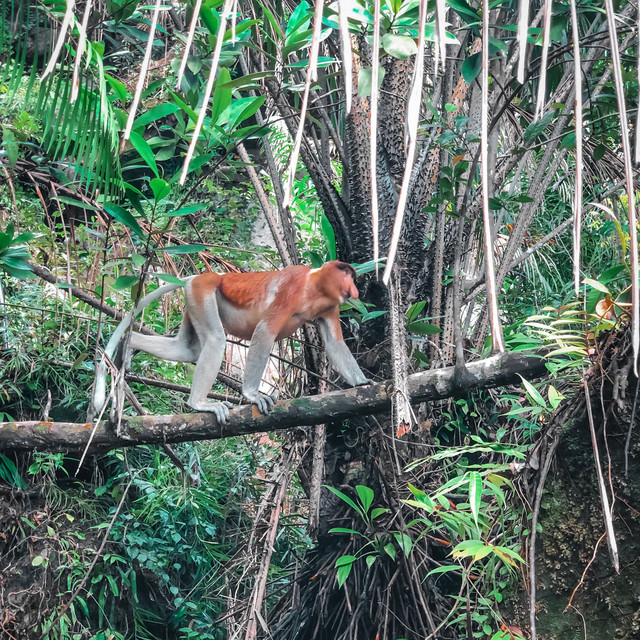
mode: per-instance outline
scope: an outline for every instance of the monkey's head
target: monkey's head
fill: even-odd
[[[347,263],[339,261],[330,261],[323,265],[322,270],[326,270],[332,274],[332,278],[337,286],[339,295],[341,302],[344,302],[350,298],[357,299],[359,294],[355,284],[356,273],[354,268]]]

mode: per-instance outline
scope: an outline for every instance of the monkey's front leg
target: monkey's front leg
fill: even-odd
[[[374,381],[366,377],[352,354],[349,350],[344,341],[342,336],[338,314],[328,319],[321,318],[318,323],[318,327],[325,346],[325,350],[331,365],[343,378],[347,383],[353,386],[359,386],[373,383]]]
[[[259,322],[253,334],[246,359],[242,393],[245,398],[256,406],[261,413],[266,414],[272,409],[277,400],[277,395],[269,395],[261,393],[258,389],[268,362],[269,357],[275,340],[275,333],[269,329],[266,322]]]

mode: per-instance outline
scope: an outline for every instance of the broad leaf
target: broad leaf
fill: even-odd
[[[144,238],[144,233],[135,218],[126,210],[118,205],[110,203],[105,203],[103,206],[104,210],[116,220],[130,229],[140,238]]]
[[[358,98],[368,97],[371,95],[372,81],[372,68],[363,68],[358,73]],[[378,84],[379,88],[382,84],[384,79],[385,71],[384,67],[379,67]]]
[[[370,488],[366,486],[361,485],[357,485],[356,490],[361,501],[363,505],[365,512],[369,513],[368,512],[373,502],[374,498],[374,491]]]
[[[152,170],[157,177],[158,175],[158,170],[155,158],[152,150],[146,140],[142,136],[137,133],[132,131],[130,135],[130,140],[133,146],[145,162]]]
[[[390,33],[385,33],[381,39],[381,44],[386,53],[401,60],[404,60],[417,53],[417,45],[412,37]]]
[[[119,291],[127,289],[133,286],[139,282],[139,277],[131,275],[122,275],[117,278],[112,287],[114,290]]]

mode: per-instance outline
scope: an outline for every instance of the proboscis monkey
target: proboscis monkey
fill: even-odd
[[[305,266],[290,266],[280,271],[224,274],[207,273],[185,279],[186,308],[178,334],[174,337],[152,336],[131,332],[130,348],[144,351],[166,360],[196,363],[188,405],[197,411],[211,411],[222,424],[229,419],[229,403],[207,401],[207,396],[216,378],[223,359],[226,332],[250,342],[245,368],[242,391],[244,397],[256,405],[260,412],[267,413],[276,402],[276,397],[259,393],[258,388],[275,341],[290,336],[306,322],[317,321],[330,363],[346,382],[354,386],[370,383],[343,340],[339,317],[339,305],[351,298],[359,298],[355,283],[356,272],[349,264],[332,260],[316,270]],[[105,355],[112,358],[123,335],[135,317],[154,300],[184,285],[169,284],[160,287],[142,299],[132,313],[127,315],[117,328],[105,349]],[[100,414],[106,399],[106,358],[98,366],[92,401],[93,414]],[[131,354],[124,354],[124,367],[128,364]]]

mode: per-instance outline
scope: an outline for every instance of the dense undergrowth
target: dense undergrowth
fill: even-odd
[[[0,454],[0,636],[13,640],[214,640],[267,637],[289,640],[466,638],[516,640],[527,636],[537,553],[539,636],[555,640],[591,637],[629,640],[637,636],[638,484],[635,480],[637,380],[630,369],[628,322],[630,291],[628,203],[611,188],[623,173],[615,128],[618,116],[603,40],[602,6],[582,1],[579,8],[586,35],[584,70],[592,102],[585,159],[574,157],[575,135],[568,114],[570,90],[568,6],[555,3],[548,82],[551,107],[539,121],[533,115],[538,71],[511,93],[513,67],[504,41],[516,25],[512,6],[500,7],[502,26],[491,41],[498,183],[489,204],[496,225],[495,254],[502,259],[512,237],[520,237],[498,294],[507,350],[550,349],[547,379],[418,406],[410,431],[368,415],[319,430],[300,428],[289,434],[121,450],[80,460],[58,453]],[[184,76],[176,77],[186,31],[168,14],[150,42],[149,8],[126,2],[108,2],[83,60],[80,101],[69,101],[74,54],[69,40],[55,72],[46,78],[30,43],[49,17],[61,20],[65,3],[37,3],[22,25],[12,3],[1,1],[0,68],[0,421],[41,420],[84,422],[97,358],[115,323],[104,309],[129,310],[143,290],[203,270],[275,269],[287,257],[315,266],[337,257],[371,260],[369,137],[372,69],[357,69],[359,89],[350,121],[345,118],[335,9],[324,15],[319,78],[313,88],[299,163],[292,162],[292,206],[284,206],[283,184],[303,95],[313,11],[308,2],[253,2],[233,27],[222,31],[220,2],[205,2]],[[455,51],[425,85],[418,137],[422,147],[402,249],[403,320],[408,371],[452,364],[455,320],[466,359],[488,356],[482,244],[479,231],[478,112],[478,6],[448,1]],[[379,151],[381,246],[389,243],[405,155],[405,101],[416,50],[418,2],[383,1]],[[388,295],[368,262],[358,283],[363,298],[342,312],[350,347],[377,381],[392,377]],[[298,334],[280,346],[270,380],[286,396],[331,387],[307,335]],[[573,171],[585,162],[584,197],[607,205],[584,212],[580,296],[573,292],[571,242],[563,224],[572,215]],[[589,427],[597,434],[620,550],[621,574],[615,574],[606,543]],[[181,413],[186,395],[131,381],[132,398],[124,412]],[[194,367],[138,355],[132,372],[189,386]],[[159,333],[173,333],[180,322],[181,300],[156,302],[144,314],[144,324]],[[353,42],[368,66],[374,6],[355,2],[351,22]],[[178,182],[198,113],[203,103],[211,103],[184,186]],[[131,107],[148,41],[153,67],[136,109]],[[211,97],[204,95],[211,54],[221,36],[221,64]],[[623,60],[633,103],[636,99],[634,42]],[[245,347],[233,343],[227,352],[228,374],[242,369]],[[55,274],[57,286],[31,277],[28,258]],[[90,305],[68,294],[69,284],[95,297]],[[250,154],[257,177],[251,178],[240,150]],[[540,65],[537,26],[530,59]],[[545,158],[551,162],[549,181],[543,182]],[[629,4],[621,3],[621,19],[630,19]],[[123,135],[131,108],[131,136]],[[314,478],[314,454],[323,463]]]

